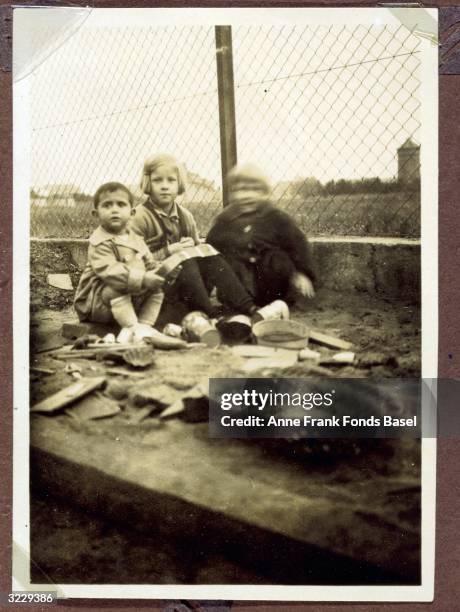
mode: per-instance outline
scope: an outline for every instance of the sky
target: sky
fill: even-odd
[[[76,21],[64,35],[53,38],[37,25],[32,37],[37,36],[36,48],[46,48],[29,72],[32,134],[32,187],[68,183],[89,194],[106,180],[119,180],[130,185],[138,184],[144,159],[158,152],[169,152],[185,163],[188,169],[220,185],[221,176],[214,26],[181,24],[105,25],[91,15]],[[313,176],[324,182],[332,179],[369,177],[392,178],[397,174],[397,149],[409,137],[419,142],[420,116],[419,39],[401,25],[344,23],[312,24],[237,24],[232,27],[238,160],[258,163],[274,183]]]

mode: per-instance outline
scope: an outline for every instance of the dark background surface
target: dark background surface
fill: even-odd
[[[1,105],[0,125],[1,131],[1,155],[0,172],[1,198],[0,251],[0,335],[2,350],[0,365],[0,378],[2,417],[0,432],[0,468],[2,488],[0,498],[0,540],[2,544],[0,559],[0,591],[7,592],[11,589],[11,531],[13,390],[12,377],[12,110],[10,59],[10,3],[0,0],[1,63],[0,77]],[[458,117],[460,94],[460,75],[440,75],[439,127],[439,377],[460,377],[460,326],[458,320],[460,293],[460,243],[458,238],[460,178],[459,164],[460,154],[460,124]],[[400,604],[344,604],[241,602],[232,604],[234,609],[255,612],[270,610],[282,611],[320,610],[330,612],[338,610],[368,611],[431,610],[448,611],[458,609],[460,553],[458,529],[458,509],[460,505],[460,441],[456,439],[439,439],[437,450],[437,498],[435,600],[429,604],[404,603]],[[147,600],[69,600],[60,602],[58,606],[29,606],[28,609],[93,610],[153,609],[166,610],[207,609],[206,603],[192,602],[186,607],[167,602]],[[341,2],[337,0],[321,2],[205,2],[131,2],[129,6],[148,7],[157,6],[178,7],[185,6],[293,6],[377,6],[376,2]],[[35,0],[31,2],[16,1],[15,6],[36,5],[113,7],[129,5],[123,2],[95,1],[56,2]],[[438,2],[421,3],[422,6],[439,7],[455,6],[456,1],[442,0]],[[219,608],[224,612],[226,605]]]

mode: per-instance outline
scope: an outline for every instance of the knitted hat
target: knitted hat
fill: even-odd
[[[271,191],[271,187],[267,178],[261,170],[256,165],[250,164],[243,165],[234,167],[227,175],[228,205],[233,203],[241,205],[253,202],[269,201]]]
[[[159,154],[154,156],[147,158],[144,163],[140,186],[142,192],[148,195],[150,194],[150,175],[154,172],[161,166],[165,165],[173,167],[176,170],[178,182],[178,196],[185,192],[186,184],[186,172],[184,167],[173,157],[167,154]]]
[[[268,195],[271,191],[271,186],[268,179],[260,168],[253,164],[248,163],[239,166],[235,166],[227,175],[227,187],[230,192],[233,188],[238,188],[238,184],[249,182],[253,184],[256,189],[264,192]]]

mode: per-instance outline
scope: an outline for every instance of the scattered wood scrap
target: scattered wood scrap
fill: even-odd
[[[91,359],[95,359],[99,355],[103,355],[109,351],[112,352],[121,352],[135,347],[146,346],[141,343],[119,344],[120,345],[104,344],[99,343],[97,344],[91,344],[87,349],[80,349],[70,348],[58,350],[52,353],[52,358],[63,359],[76,359],[80,358]]]
[[[166,407],[172,404],[184,394],[169,386],[169,385],[153,383],[150,381],[143,385],[137,386],[131,395],[131,400],[134,405],[142,407],[148,404],[152,404],[158,407],[162,410]]]
[[[90,378],[83,378],[69,386],[52,395],[31,407],[30,412],[52,413],[72,403],[102,386],[105,382],[105,377],[92,377]]]
[[[35,366],[31,366],[30,368],[30,372],[42,374],[50,375],[55,373],[55,370],[47,368]]]
[[[266,369],[270,369],[277,368],[282,369],[290,367],[296,363],[298,355],[296,350],[259,345],[237,345],[231,348],[233,354],[246,360],[237,369],[238,371],[247,374]]]
[[[95,393],[90,396],[85,397],[71,406],[65,409],[65,413],[77,420],[82,421],[111,417],[121,412],[121,408],[116,402],[100,393]]]
[[[146,376],[146,373],[140,372],[135,371],[131,369],[124,369],[121,367],[110,367],[108,368],[104,368],[104,372],[107,374],[126,377],[142,379],[145,380]]]
[[[203,422],[208,420],[209,416],[209,379],[203,379],[190,389],[177,395],[176,399],[163,409],[159,416],[160,420],[166,420],[174,418],[179,418],[186,422]]]
[[[320,361],[320,365],[325,366],[323,365],[330,366],[339,366],[350,365],[354,364],[356,357],[355,352],[341,352],[322,358]]]
[[[159,418],[163,420],[167,420],[173,418],[179,417],[185,410],[183,399],[179,399],[166,408],[160,413]]]
[[[164,350],[178,349],[187,348],[187,342],[179,338],[168,336],[159,332],[152,337],[143,339],[145,342],[152,345],[156,348]]]
[[[62,290],[71,291],[73,290],[72,282],[69,274],[48,274],[47,281],[49,285]]]
[[[155,362],[155,354],[152,346],[142,345],[144,346],[135,347],[122,351],[115,351],[107,350],[107,352],[102,354],[101,356],[104,361],[112,361],[118,364],[122,364],[124,363],[136,368],[145,368],[151,365]]]
[[[350,342],[342,340],[333,336],[322,333],[317,331],[311,330],[309,338],[311,342],[325,346],[334,349],[346,351],[350,350],[352,348],[352,344]]]
[[[152,410],[150,406],[146,406],[142,408],[136,408],[138,409],[128,411],[125,415],[127,419],[128,423],[133,424],[131,425],[136,425],[140,423],[150,416]]]
[[[298,357],[299,361],[303,361],[308,360],[318,361],[321,357],[321,354],[308,348],[304,348],[299,351]]]

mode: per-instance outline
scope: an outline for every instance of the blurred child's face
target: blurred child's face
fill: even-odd
[[[113,234],[119,234],[125,231],[128,222],[134,211],[130,202],[128,194],[124,190],[118,189],[114,191],[104,191],[100,196],[98,205],[94,212],[98,219],[101,226],[107,231]]]
[[[234,180],[229,190],[229,198],[232,203],[243,203],[256,200],[260,198],[267,198],[267,190],[265,185],[260,181],[251,177],[238,177],[238,179]]]
[[[265,186],[258,180],[254,178],[250,177],[240,177],[235,183],[235,190],[239,190],[256,191],[265,192],[266,190]]]
[[[178,195],[179,185],[177,171],[175,167],[166,165],[163,165],[158,167],[155,171],[150,174],[150,194],[153,201],[159,206],[163,208],[166,208],[172,204]]]

